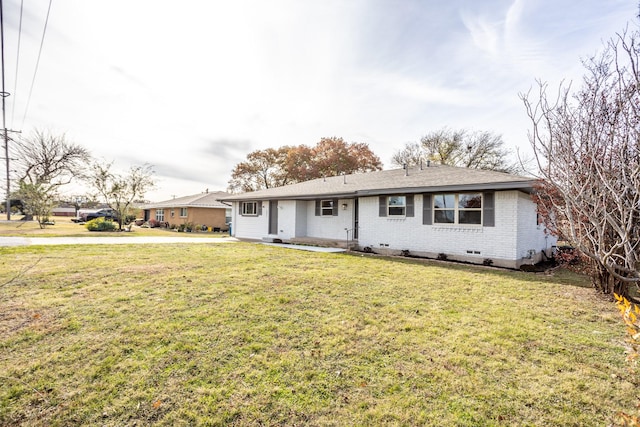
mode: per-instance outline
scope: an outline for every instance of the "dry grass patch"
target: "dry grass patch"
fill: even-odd
[[[624,330],[612,304],[595,297],[592,290],[571,285],[577,278],[566,273],[551,277],[471,267],[334,254],[313,253],[242,243],[234,245],[181,245],[86,247],[35,247],[0,249],[1,308],[0,340],[0,423],[7,425],[147,425],[505,425],[607,425],[616,410],[634,407],[633,385],[624,379],[626,372],[622,342]]]

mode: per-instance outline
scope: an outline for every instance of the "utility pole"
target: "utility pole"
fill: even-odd
[[[4,49],[4,31],[3,8],[3,2],[0,0],[0,46],[1,68],[1,90],[0,94],[2,106],[2,124],[4,144],[4,149],[6,169],[6,214],[8,222],[11,218],[10,187],[10,163],[8,130],[6,126],[6,115],[5,100],[10,94],[5,91],[5,72]]]
[[[3,8],[2,0],[0,0],[0,43],[1,65],[1,81],[2,86],[0,95],[2,100],[2,122],[4,141],[6,169],[6,211],[7,221],[9,221],[11,216],[10,211],[10,170],[9,147],[8,142],[9,140],[6,125],[5,98],[10,95],[5,90],[5,74],[4,51],[4,31]]]

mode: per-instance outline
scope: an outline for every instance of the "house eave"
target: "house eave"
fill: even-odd
[[[246,193],[237,197],[218,199],[218,201],[223,202],[257,201],[268,200],[313,200],[325,198],[351,198],[371,196],[399,194],[412,194],[427,193],[450,192],[494,191],[515,190],[531,193],[533,190],[533,181],[513,181],[511,182],[485,183],[462,184],[416,187],[407,187],[372,189],[368,190],[366,189],[347,192],[333,192],[306,194],[297,194],[261,196],[257,195],[253,196]]]
[[[358,191],[358,196],[371,196],[397,194],[441,193],[444,192],[462,192],[485,191],[495,191],[518,190],[528,193],[533,191],[532,181],[520,181],[517,182],[483,183],[469,184],[462,184],[416,187],[394,188],[385,189],[365,190]]]

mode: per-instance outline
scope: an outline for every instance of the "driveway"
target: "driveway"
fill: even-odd
[[[224,238],[188,237],[140,236],[142,237],[59,237],[41,238],[19,237],[0,237],[0,246],[9,247],[35,245],[87,245],[106,244],[110,245],[117,244],[156,244],[189,243],[193,244],[202,243],[228,243],[237,242],[238,240],[232,237]]]

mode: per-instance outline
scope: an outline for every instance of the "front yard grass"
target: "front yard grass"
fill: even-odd
[[[516,272],[411,260],[306,252],[248,243],[229,245],[136,245],[92,246],[0,248],[0,424],[37,426],[76,425],[469,425],[608,425],[617,410],[632,411],[636,401],[634,385],[628,381],[623,344],[624,328],[612,303],[598,298],[589,287],[574,286],[583,279],[565,272],[553,277]]]

